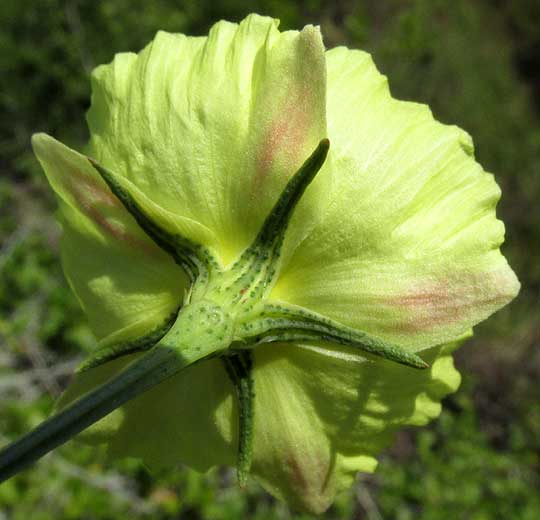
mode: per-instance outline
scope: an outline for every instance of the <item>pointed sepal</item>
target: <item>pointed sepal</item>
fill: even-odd
[[[176,232],[172,232],[166,229],[151,216],[150,208],[148,208],[149,202],[141,198],[137,199],[123,184],[122,179],[90,157],[89,161],[124,207],[131,214],[142,229],[160,248],[172,256],[176,263],[183,267],[192,283],[196,280],[201,281],[207,279],[210,270],[217,267],[217,262],[209,250],[202,245],[198,244]],[[154,212],[159,209],[153,208]]]
[[[272,251],[275,255],[279,255],[279,249],[283,240],[290,219],[297,205],[308,186],[313,180],[325,162],[329,150],[330,142],[326,138],[321,140],[318,146],[288,182],[262,226],[253,243],[242,256],[246,256],[261,251]]]
[[[118,358],[134,353],[148,350],[158,343],[163,338],[173,325],[179,311],[175,311],[160,325],[141,337],[128,341],[113,344],[105,347],[98,350],[89,357],[78,367],[77,372],[82,372],[91,369]]]
[[[331,343],[355,348],[365,353],[379,357],[414,368],[421,369],[429,368],[428,364],[417,355],[404,349],[363,332],[347,326],[304,308],[287,304],[274,302],[276,303],[265,303],[254,319],[245,321],[239,328],[239,332],[243,337],[244,343],[239,343],[240,347],[251,347],[265,343],[274,342],[287,342],[310,341]]]
[[[250,299],[263,298],[270,289],[279,271],[278,266],[281,249],[287,228],[292,215],[306,189],[313,180],[323,165],[328,154],[330,144],[328,139],[323,139],[311,155],[289,180],[262,226],[253,242],[233,265],[230,270],[233,281],[226,290],[235,295],[233,303],[239,302],[248,291]]]
[[[248,351],[244,351],[233,355],[223,357],[223,361],[227,372],[237,394],[238,410],[239,421],[238,424],[238,447],[237,464],[238,484],[243,488],[246,486],[251,467],[253,455],[253,442],[254,402],[255,398],[254,385],[252,374],[253,362],[252,353]]]

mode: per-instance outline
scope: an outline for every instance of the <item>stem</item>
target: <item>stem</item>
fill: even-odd
[[[0,451],[0,483],[6,480],[33,463],[53,449],[64,443],[123,404],[156,385],[197,361],[205,355],[185,357],[174,350],[163,346],[156,346],[141,358],[132,363],[110,380],[86,394],[18,440]]]

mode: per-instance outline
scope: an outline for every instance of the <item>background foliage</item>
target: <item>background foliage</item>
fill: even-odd
[[[477,329],[475,338],[457,354],[464,381],[460,391],[446,400],[441,419],[428,428],[400,433],[373,477],[360,476],[357,487],[341,497],[325,519],[393,519],[540,519],[540,207],[540,3],[536,0],[302,0],[212,0],[195,2],[178,0],[4,0],[0,5],[0,444],[4,444],[44,419],[70,374],[93,341],[81,311],[67,287],[58,262],[59,229],[53,218],[54,201],[29,147],[30,134],[43,130],[79,149],[88,137],[83,115],[89,104],[89,73],[95,65],[112,60],[114,52],[141,49],[159,29],[203,35],[217,19],[239,20],[252,11],[281,18],[283,28],[298,28],[307,23],[321,24],[328,48],[341,43],[373,52],[377,65],[389,76],[394,96],[429,103],[438,119],[462,126],[474,136],[477,156],[484,166],[495,173],[504,195],[497,211],[508,227],[505,252],[524,285],[518,300]],[[236,489],[231,470],[215,470],[205,477],[184,469],[152,478],[136,460],[107,466],[102,455],[70,442],[31,470],[0,486],[0,518],[17,520],[150,518],[155,519],[305,519],[269,498],[255,484],[242,494]]]

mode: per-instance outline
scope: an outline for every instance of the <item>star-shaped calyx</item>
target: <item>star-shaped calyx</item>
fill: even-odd
[[[208,358],[219,356],[236,390],[239,413],[238,455],[237,462],[239,483],[244,486],[250,469],[252,454],[254,399],[252,351],[260,344],[304,341],[344,345],[358,349],[367,355],[377,356],[415,368],[428,368],[427,364],[416,355],[307,309],[269,298],[271,290],[279,274],[281,248],[291,216],[301,197],[324,163],[329,149],[329,141],[324,139],[296,173],[291,177],[254,240],[230,266],[223,266],[212,252],[204,246],[163,228],[122,184],[121,178],[92,159],[88,159],[112,191],[146,234],[184,269],[191,283],[181,308],[156,329],[137,339],[100,350],[86,361],[79,370],[84,371],[116,358],[141,351],[148,351],[112,379],[79,399],[0,454],[0,479],[7,478],[126,402],[190,365]]]

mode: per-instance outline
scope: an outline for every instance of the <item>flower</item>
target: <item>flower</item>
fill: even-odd
[[[205,346],[226,337],[216,355],[193,364],[115,410],[84,433],[88,442],[107,443],[110,456],[140,456],[151,468],[184,463],[202,472],[215,465],[239,465],[241,481],[248,470],[269,492],[300,509],[322,513],[338,491],[351,484],[357,471],[374,471],[377,454],[400,425],[421,425],[440,414],[440,399],[457,388],[460,379],[450,353],[470,332],[472,327],[509,302],[519,291],[518,281],[499,250],[505,227],[494,215],[500,189],[474,160],[472,141],[463,130],[435,122],[427,106],[394,100],[368,54],[340,47],[326,51],[317,27],[279,33],[278,21],[252,14],[238,25],[219,21],[205,38],[160,32],[140,54],[119,53],[111,64],[98,67],[92,75],[92,104],[87,116],[91,135],[87,151],[92,161],[42,133],[33,137],[34,150],[59,200],[63,228],[62,259],[65,273],[99,340],[100,351],[80,371],[62,399],[61,408],[111,378],[156,342],[177,329],[189,339],[179,350],[199,342]],[[278,222],[274,204],[285,197],[290,178],[303,183],[285,218]],[[417,370],[371,355],[383,352],[384,357],[420,367],[425,360],[430,368]],[[234,306],[221,297],[226,286],[236,288]],[[228,358],[227,347],[243,345],[252,349]],[[372,354],[359,350],[371,341]],[[192,314],[177,312],[184,302]],[[246,301],[251,314],[238,311]],[[198,322],[195,311],[208,313]],[[255,321],[255,310],[267,321]],[[254,324],[258,334],[246,332]]]

